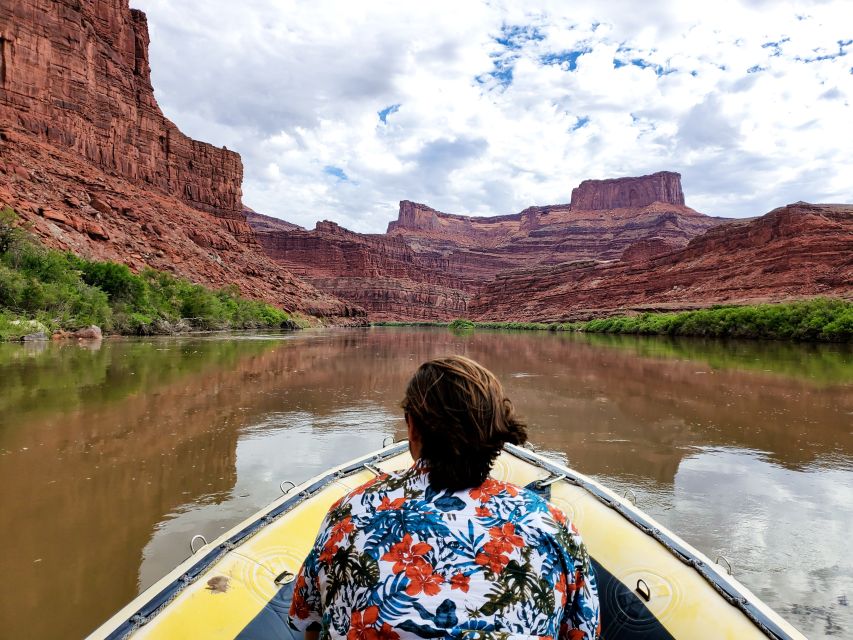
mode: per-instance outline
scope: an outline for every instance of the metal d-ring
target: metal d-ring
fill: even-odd
[[[635,507],[637,503],[637,497],[635,493],[632,489],[629,488],[624,491],[623,497],[627,500]],[[629,493],[633,498],[633,499],[629,498]]]
[[[383,438],[382,443],[382,448],[384,448],[391,445],[395,443],[395,440],[393,435],[388,435]]]
[[[285,480],[283,480],[279,485],[280,491],[281,489],[282,494],[287,494],[288,492],[296,487],[295,483],[291,481]],[[289,484],[290,488],[285,490],[284,486],[288,484]]]
[[[541,480],[537,480],[535,484],[537,488],[542,489],[562,480],[568,477],[564,474],[555,474],[551,476]]]
[[[639,578],[635,590],[646,602],[649,602],[651,597],[651,591],[647,583],[641,578]]]
[[[200,534],[196,534],[191,538],[190,544],[191,554],[194,555],[197,551],[194,546],[195,540],[199,539],[203,541],[203,546],[207,546],[208,542],[204,536]],[[199,549],[204,548],[200,547]]]
[[[274,580],[274,585],[281,586],[285,584],[292,582],[296,576],[291,571],[285,570],[277,576]]]
[[[728,575],[733,575],[732,565],[726,557],[722,555],[718,555],[715,560],[715,564],[722,566],[721,560],[725,563],[727,570]]]

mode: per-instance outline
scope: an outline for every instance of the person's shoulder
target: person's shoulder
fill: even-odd
[[[575,530],[569,519],[562,510],[537,492],[526,487],[517,487],[518,493],[518,498],[523,501],[528,512],[536,515],[545,529],[551,529],[556,530],[563,529],[567,529],[574,532]]]

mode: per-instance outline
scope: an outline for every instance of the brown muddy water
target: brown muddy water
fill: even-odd
[[[446,330],[382,329],[313,331],[282,335],[218,336],[105,341],[98,349],[71,345],[0,345],[0,522],[4,545],[0,558],[0,638],[70,638],[83,636],[187,556],[190,538],[199,532],[211,539],[279,496],[280,480],[299,482],[327,468],[380,447],[385,436],[403,436],[404,424],[398,404],[408,378],[420,362],[438,355],[461,352],[493,369],[531,428],[532,442],[620,492],[633,489],[641,508],[711,557],[722,553],[733,563],[735,576],[811,638],[853,637],[853,553],[853,354],[848,347],[527,333],[480,332],[458,336]]]

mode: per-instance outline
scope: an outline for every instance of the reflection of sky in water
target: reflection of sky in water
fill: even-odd
[[[184,505],[161,522],[144,551],[139,580],[140,590],[146,588],[184,559],[189,552],[189,541],[194,534],[203,534],[210,542],[238,521],[248,517],[280,495],[279,484],[286,479],[298,484],[330,468],[380,448],[385,437],[393,434],[401,416],[375,404],[364,403],[335,411],[327,416],[317,416],[305,411],[273,413],[243,431],[238,442],[236,455],[237,481],[231,493]]]
[[[795,471],[767,461],[759,452],[734,449],[707,449],[681,460],[675,480],[673,500],[674,508],[660,511],[644,503],[639,505],[713,559],[719,552],[732,562],[735,576],[765,601],[775,601],[773,594],[786,593],[785,600],[796,604],[778,611],[796,626],[810,629],[810,637],[833,636],[846,638],[853,629],[853,612],[848,604],[853,594],[853,556],[848,552],[853,514],[853,469],[807,469]]]

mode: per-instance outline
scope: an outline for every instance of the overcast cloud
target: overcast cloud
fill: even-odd
[[[713,3],[612,1],[592,2],[481,0],[410,2],[243,0],[130,0],[150,19],[152,80],[161,109],[188,135],[241,152],[245,168],[244,203],[258,211],[312,228],[317,220],[330,219],[356,231],[382,232],[397,213],[398,200],[412,199],[451,213],[486,215],[513,213],[531,205],[568,202],[572,188],[582,180],[672,170],[681,172],[688,206],[712,215],[751,217],[792,201],[853,202],[853,5],[849,2],[717,1]]]

